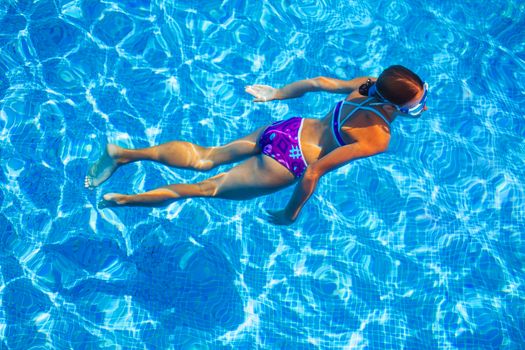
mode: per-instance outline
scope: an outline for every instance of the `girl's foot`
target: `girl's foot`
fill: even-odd
[[[108,144],[105,151],[99,159],[91,166],[85,179],[85,187],[91,189],[95,188],[107,180],[122,163],[121,154],[123,149],[116,145],[112,144]]]
[[[102,209],[102,208],[111,207],[122,206],[127,204],[127,198],[130,196],[117,193],[108,193],[103,196],[103,200],[98,204],[98,207]]]

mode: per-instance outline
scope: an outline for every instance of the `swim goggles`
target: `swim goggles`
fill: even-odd
[[[421,100],[416,104],[412,106],[408,107],[402,107],[396,104],[391,102],[387,99],[383,97],[377,89],[376,84],[371,86],[368,92],[368,96],[375,96],[379,97],[383,101],[393,105],[400,112],[404,114],[409,115],[413,117],[420,117],[425,110],[426,102],[428,94],[428,84],[424,82],[424,94]]]

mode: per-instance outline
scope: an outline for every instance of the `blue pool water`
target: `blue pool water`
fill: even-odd
[[[344,1],[340,0],[264,1],[203,1],[1,0],[0,13],[0,349],[525,349],[525,139],[525,44],[525,5],[519,1]],[[264,208],[283,208],[293,189],[246,202],[196,199],[174,203],[166,208],[97,209],[97,203],[105,192],[139,192],[169,183],[199,181],[228,167],[205,174],[142,163],[121,168],[109,181],[94,191],[84,190],[83,179],[89,163],[95,161],[107,141],[130,147],[142,147],[176,139],[216,146],[243,136],[256,128],[291,115],[322,117],[341,96],[318,93],[294,100],[254,105],[244,91],[245,84],[261,83],[279,86],[298,79],[323,75],[345,79],[377,73],[392,64],[406,64],[430,84],[429,111],[419,120],[396,120],[388,153],[358,161],[325,176],[297,223],[289,227],[272,226],[264,220]]]

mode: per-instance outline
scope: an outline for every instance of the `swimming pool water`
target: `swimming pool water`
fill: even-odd
[[[525,5],[518,1],[482,2],[422,1],[201,1],[3,0],[0,9],[0,349],[523,349],[525,345],[525,202],[524,198],[525,108]],[[176,139],[216,146],[243,136],[258,127],[291,115],[322,117],[341,96],[318,93],[300,99],[255,105],[243,91],[246,84],[259,83],[281,86],[297,79],[322,75],[346,79],[380,72],[391,64],[403,64],[417,72],[430,84],[429,111],[419,120],[395,120],[392,142],[387,153],[355,162],[325,176],[296,224],[278,228],[265,222],[264,209],[284,207],[293,188],[262,198],[241,202],[197,199],[174,203],[166,208],[98,209],[97,203],[105,192],[140,192],[169,183],[198,181],[228,168],[203,173],[165,168],[157,164],[139,163],[120,168],[109,181],[94,191],[84,190],[83,179],[89,164],[97,158],[107,141],[130,147],[142,147]]]

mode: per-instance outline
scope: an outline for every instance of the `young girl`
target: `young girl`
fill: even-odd
[[[205,147],[182,141],[174,141],[143,149],[126,149],[110,143],[101,158],[91,167],[85,180],[85,186],[92,189],[107,180],[119,166],[141,160],[152,160],[169,166],[206,171],[223,164],[244,161],[227,171],[195,184],[173,184],[143,193],[131,195],[108,193],[103,196],[106,205],[117,206],[131,205],[146,206],[166,205],[176,200],[194,197],[212,197],[232,199],[247,199],[271,193],[296,183],[292,197],[283,210],[269,212],[271,222],[278,224],[291,224],[296,220],[301,209],[314,191],[321,176],[355,159],[372,156],[387,150],[390,139],[390,125],[398,114],[419,117],[426,109],[428,86],[417,75],[405,67],[397,65],[385,69],[377,79],[372,77],[361,77],[346,81],[323,77],[298,81],[277,89],[264,85],[247,86],[245,91],[255,97],[254,102],[265,102],[299,97],[308,92],[319,91],[347,94],[346,99],[337,103],[333,109],[322,119],[294,117],[259,128],[247,136],[222,146],[214,147]]]

